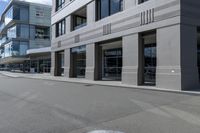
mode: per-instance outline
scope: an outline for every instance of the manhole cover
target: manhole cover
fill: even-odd
[[[124,132],[117,131],[105,130],[98,130],[89,132],[87,133],[122,133]]]

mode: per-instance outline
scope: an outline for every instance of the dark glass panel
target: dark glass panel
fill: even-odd
[[[101,19],[105,17],[109,16],[109,0],[101,0],[101,12],[100,10],[101,14]]]

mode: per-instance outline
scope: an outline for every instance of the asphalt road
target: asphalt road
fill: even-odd
[[[97,130],[107,130],[120,131],[124,133],[200,133],[200,96],[196,95],[191,95],[153,91],[122,88],[82,84],[41,80],[18,78],[11,78],[0,75],[0,133],[86,133]]]

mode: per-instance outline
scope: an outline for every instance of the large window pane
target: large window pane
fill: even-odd
[[[20,34],[21,32],[20,37],[23,38],[29,38],[29,26],[27,25],[22,25],[24,24],[20,25]]]
[[[101,0],[101,12],[100,10],[101,14],[101,18],[103,18],[109,16],[109,0]]]
[[[56,11],[62,8],[65,2],[65,0],[56,0]]]
[[[123,9],[123,0],[97,0],[97,7],[96,5],[97,9],[97,19],[101,19],[116,13],[122,11]]]
[[[61,20],[60,22],[56,23],[56,30],[55,28],[56,32],[56,37],[60,36],[65,34],[65,19]]]
[[[18,20],[20,19],[20,8],[18,6],[14,6],[13,9],[13,19]]]
[[[5,15],[5,25],[6,25],[10,22],[12,21],[13,17],[13,7],[11,7],[7,12]]]
[[[15,26],[10,28],[7,30],[7,37],[10,38],[16,38],[17,37],[16,33],[17,35],[16,30],[17,32],[17,27]]]
[[[109,49],[103,50],[103,59],[104,63],[103,74],[103,78],[106,80],[121,80],[122,64],[122,48],[112,48],[114,49]]]
[[[50,35],[49,31],[49,28],[47,27],[36,27],[35,30],[35,38],[38,39],[49,39],[49,33]]]
[[[19,56],[20,54],[19,50],[20,48],[19,41],[14,41],[13,43],[12,41],[11,48],[12,56]]]
[[[11,43],[9,43],[5,45],[4,48],[5,53],[5,57],[7,57],[11,56],[11,46],[10,48]]]
[[[30,25],[30,39],[35,39],[36,32],[35,27],[35,26]]]
[[[199,71],[199,80],[200,78],[200,29],[198,29],[197,38],[197,57],[198,55],[197,60]]]
[[[122,10],[122,5],[123,7],[122,0],[110,0],[111,4],[110,3],[111,7],[110,10],[111,14],[114,14]]]
[[[26,55],[26,52],[28,48],[28,42],[20,42],[20,47],[19,51],[20,55]]]
[[[72,63],[73,61],[72,65],[73,63],[73,76],[79,78],[84,78],[85,76],[86,60],[86,47],[85,45],[83,46],[76,47],[71,49],[71,57],[73,58]]]
[[[26,55],[26,52],[28,48],[28,42],[13,41],[5,45],[4,49],[5,53],[5,57],[15,56],[19,56]]]
[[[27,7],[20,7],[20,20],[25,21],[27,21],[29,18],[29,11]]]

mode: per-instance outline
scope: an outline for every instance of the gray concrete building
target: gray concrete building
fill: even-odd
[[[50,72],[51,62],[51,44],[50,40],[51,14],[51,6],[44,5],[36,3],[32,3],[24,1],[18,0],[11,0],[4,11],[1,17],[0,24],[0,56],[1,54],[0,62],[2,70],[9,70],[33,72]]]
[[[51,46],[52,50],[51,55],[52,62],[51,73],[56,76],[64,76],[67,78],[84,78],[90,80],[101,80],[106,81],[111,80],[116,81],[120,81],[124,84],[129,84],[139,86],[153,86],[159,88],[163,88],[175,90],[189,90],[200,89],[199,75],[200,59],[200,10],[199,12],[200,2],[197,0],[53,0],[52,15],[52,41]]]

